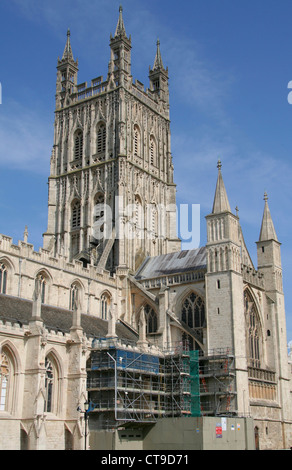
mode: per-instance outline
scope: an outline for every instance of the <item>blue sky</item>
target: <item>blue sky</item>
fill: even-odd
[[[180,2],[169,0],[123,0],[123,13],[127,34],[132,36],[132,76],[148,86],[148,72],[154,61],[157,37],[160,41],[163,61],[169,70],[172,146],[178,203],[201,204],[201,246],[205,243],[205,216],[211,211],[217,176],[217,159],[221,158],[223,176],[232,211],[237,205],[246,243],[256,266],[256,242],[259,236],[264,204],[263,197],[265,190],[269,197],[269,204],[277,234],[282,246],[288,339],[292,340],[292,292],[290,287],[292,275],[291,219],[292,143],[292,106],[288,101],[288,84],[292,77],[291,26],[292,0],[192,0]],[[2,102],[0,112],[0,232],[13,237],[15,243],[23,237],[24,226],[28,224],[29,240],[38,251],[47,223],[47,182],[53,138],[54,107],[57,57],[62,55],[65,45],[67,28],[71,29],[71,41],[74,57],[79,59],[78,83],[87,82],[99,75],[106,77],[110,53],[109,44],[110,34],[115,32],[120,2],[115,0],[1,0],[0,11],[1,22],[0,37],[0,80],[2,87]]]

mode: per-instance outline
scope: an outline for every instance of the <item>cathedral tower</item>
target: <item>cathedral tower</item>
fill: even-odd
[[[270,363],[277,374],[279,382],[278,399],[282,405],[281,410],[283,423],[287,422],[292,411],[291,406],[291,400],[288,399],[289,395],[289,374],[287,356],[287,335],[286,330],[285,307],[282,278],[282,267],[280,245],[276,234],[268,203],[268,197],[265,192],[264,197],[265,204],[259,239],[257,245],[258,271],[264,275],[266,294],[268,305],[268,319],[267,326],[272,329],[267,331],[267,351],[266,353]]]
[[[243,279],[241,269],[241,252],[239,218],[235,215],[231,211],[221,171],[221,162],[218,161],[218,176],[213,206],[212,213],[206,217],[207,223],[207,246],[206,300],[207,320],[208,327],[207,334],[207,344],[208,350],[225,350],[234,355],[235,359],[236,389],[236,407],[239,412],[245,412],[245,404],[248,391],[248,382],[245,343],[245,325],[243,295]]]
[[[75,259],[114,271],[119,266],[135,270],[147,256],[164,254],[181,249],[176,233],[176,188],[173,182],[173,169],[170,142],[168,71],[163,67],[159,41],[153,68],[149,71],[150,88],[145,90],[143,84],[137,80],[133,83],[131,72],[131,37],[126,34],[121,6],[114,36],[110,36],[110,58],[107,78],[100,76],[88,83],[77,84],[78,61],[74,61],[68,30],[66,44],[62,60],[58,60],[54,141],[49,182],[48,225],[44,238],[44,247],[55,256],[60,255],[71,261]]]

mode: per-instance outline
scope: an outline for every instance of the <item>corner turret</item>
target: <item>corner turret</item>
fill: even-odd
[[[68,28],[67,35],[67,40],[61,61],[58,57],[57,70],[56,97],[56,109],[62,108],[66,105],[70,104],[69,100],[70,95],[75,92],[75,87],[77,86],[78,60],[74,61],[74,59],[70,41],[70,31]]]

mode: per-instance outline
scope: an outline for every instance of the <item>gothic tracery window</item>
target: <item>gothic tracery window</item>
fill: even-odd
[[[101,318],[104,320],[108,320],[108,316],[110,304],[110,298],[108,294],[106,293],[104,293],[101,297]]]
[[[244,291],[244,304],[246,323],[248,343],[247,345],[249,356],[249,365],[253,367],[260,368],[261,362],[261,336],[262,338],[260,321],[255,303],[252,297],[248,291]]]
[[[80,227],[81,221],[81,208],[80,201],[75,201],[72,205],[72,229],[76,229],[76,228]]]
[[[53,355],[54,354],[49,354],[45,360],[45,394],[44,407],[44,411],[50,413],[57,413],[58,405],[57,400],[58,402],[58,388],[59,384],[58,377],[58,370],[57,363]]]
[[[181,318],[183,322],[187,324],[191,328],[203,328],[205,323],[205,309],[204,302],[201,297],[192,292],[183,302]]]
[[[5,264],[4,263],[0,263],[0,293],[5,294],[6,294],[7,286],[7,268]]]
[[[147,304],[144,310],[145,312],[146,328],[146,332],[147,334],[156,332],[158,324],[157,323],[157,315],[153,309],[148,305]]]
[[[140,141],[141,137],[140,130],[137,124],[136,126],[135,124],[134,129],[134,156],[141,156]]]
[[[9,382],[11,374],[10,366],[10,362],[7,355],[3,352],[0,355],[0,411],[6,411],[7,409],[8,402]]]
[[[45,380],[45,391],[46,395],[45,396],[44,411],[47,412],[51,412],[52,410],[53,390],[54,383],[54,379],[53,366],[51,361],[47,358],[46,357],[45,364],[46,373]]]
[[[97,153],[100,154],[101,154],[105,153],[106,149],[106,127],[104,123],[102,123],[98,125],[97,130]]]
[[[81,130],[77,130],[75,133],[74,138],[74,158],[75,160],[80,159],[82,158],[83,152],[83,133]]]
[[[151,134],[150,139],[150,161],[151,165],[157,166],[157,162],[156,147],[156,143],[154,138]]]

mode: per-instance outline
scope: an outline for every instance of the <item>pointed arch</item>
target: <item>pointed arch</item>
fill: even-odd
[[[151,165],[156,166],[157,166],[157,145],[156,140],[153,134],[150,135],[149,144],[150,162]]]
[[[109,291],[106,290],[102,292],[100,298],[100,315],[101,319],[106,320],[108,320],[108,317],[110,308],[112,301],[112,296]]]
[[[246,336],[248,356],[248,365],[256,368],[260,368],[263,358],[263,331],[258,308],[257,303],[254,296],[252,292],[248,287],[244,291],[244,308],[246,328]]]
[[[54,349],[50,349],[46,355],[45,360],[45,379],[44,402],[44,412],[58,414],[60,401],[60,385],[61,381],[59,380],[61,375],[60,359]]]
[[[83,132],[79,127],[74,133],[74,150],[73,159],[76,160],[82,159],[83,153]]]
[[[180,294],[176,301],[176,313],[182,324],[185,329],[182,335],[182,340],[188,342],[188,346],[191,350],[196,349],[203,350],[204,329],[206,328],[206,322],[205,303],[204,296],[197,291],[189,287]],[[188,328],[193,330],[193,335],[189,334],[186,332]]]
[[[80,280],[76,279],[71,283],[70,288],[69,307],[70,310],[74,310],[75,304],[79,304],[82,309],[82,300],[84,291],[84,287]]]
[[[145,307],[144,308],[146,324],[146,334],[149,334],[157,332],[158,328],[158,316],[155,310],[147,303]]]
[[[205,305],[204,301],[201,296],[194,291],[192,291],[184,297],[181,308],[181,320],[185,323],[191,328],[195,329],[199,328],[203,328],[205,325]]]
[[[16,394],[17,386],[16,381],[18,376],[17,372],[19,368],[20,361],[18,356],[13,345],[8,341],[1,343],[0,354],[0,412],[2,411],[13,413],[17,404],[17,399]]]
[[[76,229],[80,228],[81,224],[81,203],[79,199],[76,198],[72,200],[71,205],[71,227],[72,229]]]
[[[135,124],[134,126],[133,135],[134,133],[133,144],[133,155],[137,157],[141,157],[141,133],[140,128],[138,124]]]
[[[39,283],[39,287],[41,294],[41,300],[43,304],[48,302],[48,294],[49,288],[52,283],[52,277],[50,273],[45,269],[43,268],[37,272],[35,276],[35,283]]]
[[[96,129],[96,152],[100,159],[104,159],[105,158],[106,146],[106,139],[107,135],[106,128],[106,124],[102,121],[101,121],[97,124]]]
[[[15,268],[13,263],[8,257],[4,256],[3,255],[0,259],[0,294],[6,294],[10,293],[11,279],[12,276],[15,272]]]

